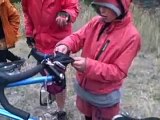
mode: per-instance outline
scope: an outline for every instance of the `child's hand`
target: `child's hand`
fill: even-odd
[[[57,46],[54,50],[55,53],[57,51],[65,54],[68,53],[69,50],[67,46],[65,45],[61,45]]]
[[[72,65],[76,70],[80,72],[84,72],[86,68],[86,58],[80,57],[74,57],[73,59],[75,60]]]

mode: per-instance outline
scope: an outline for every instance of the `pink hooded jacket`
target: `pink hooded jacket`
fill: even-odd
[[[77,80],[81,87],[93,93],[100,94],[104,94],[109,93],[120,88],[123,82],[123,79],[127,76],[129,67],[130,67],[133,60],[137,54],[140,49],[141,43],[141,38],[139,33],[135,27],[132,21],[131,13],[129,11],[126,16],[121,20],[117,20],[111,23],[111,25],[104,31],[99,39],[97,39],[99,35],[99,33],[101,29],[104,24],[100,16],[96,16],[88,23],[82,28],[78,31],[66,38],[57,44],[64,44],[69,47],[70,50],[74,53],[82,49],[82,53],[81,56],[86,58],[86,70],[83,72],[77,72]],[[130,0],[122,0],[126,11],[128,11],[129,7]]]
[[[44,53],[51,54],[57,42],[58,42],[62,39],[71,34],[72,30],[72,23],[75,22],[76,18],[77,17],[79,12],[78,7],[78,0],[22,0],[22,4],[25,20],[25,28],[26,36],[29,37],[34,37],[36,42],[36,48],[40,51]],[[56,23],[56,18],[59,11],[66,11],[70,16],[70,23],[66,26],[62,28]]]

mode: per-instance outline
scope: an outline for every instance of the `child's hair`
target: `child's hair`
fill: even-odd
[[[21,2],[21,0],[10,0],[11,3],[17,3]]]
[[[17,0],[9,0],[9,1],[12,5],[13,7],[17,9],[15,3],[19,1]]]
[[[19,0],[9,0],[11,4],[15,7],[15,3],[17,3],[21,1]]]
[[[9,0],[11,4],[12,3],[14,6],[14,0]]]

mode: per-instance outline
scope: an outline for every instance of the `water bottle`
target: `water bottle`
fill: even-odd
[[[40,94],[40,104],[41,106],[45,106],[49,107],[48,104],[49,106],[49,101],[48,97],[49,93],[48,93],[46,88],[44,84],[42,87],[41,85]]]

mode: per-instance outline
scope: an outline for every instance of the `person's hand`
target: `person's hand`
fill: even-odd
[[[67,46],[65,45],[58,45],[54,50],[54,52],[58,51],[59,52],[66,54],[70,51],[69,50]]]
[[[60,12],[59,12],[56,18],[56,21],[59,26],[62,27],[66,26],[68,23],[70,16],[67,12],[63,11],[62,11]]]
[[[80,72],[84,72],[86,68],[86,58],[82,57],[74,57],[73,60],[74,58],[74,63],[73,61],[72,65],[76,70]]]
[[[35,42],[34,38],[30,37],[25,38],[27,39],[26,42],[29,47],[32,48],[35,46]]]

